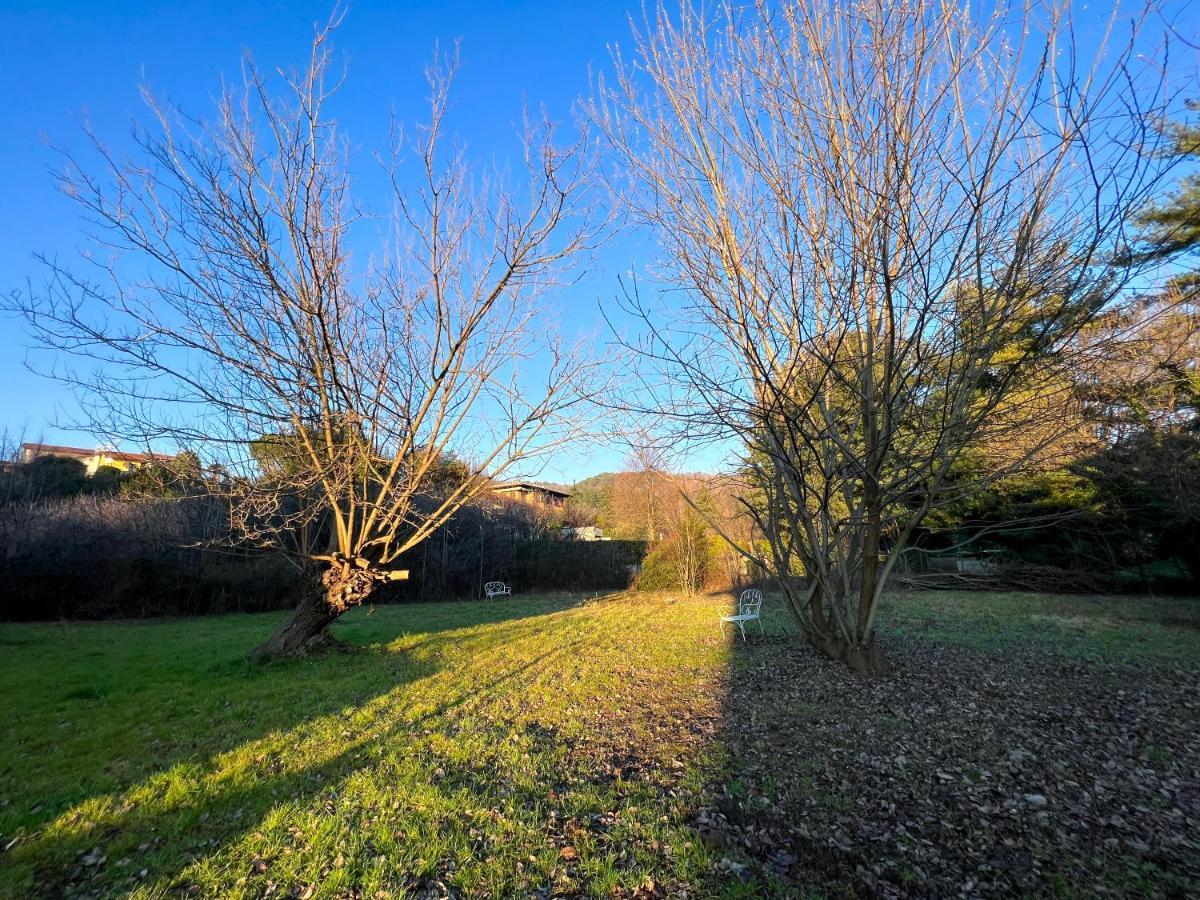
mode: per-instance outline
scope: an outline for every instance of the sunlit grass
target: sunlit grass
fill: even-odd
[[[277,896],[405,895],[441,882],[468,896],[526,896],[537,889],[602,896],[647,884],[689,885],[693,896],[754,890],[714,871],[724,852],[705,845],[688,824],[707,782],[729,767],[720,742],[726,678],[756,657],[720,638],[715,618],[728,596],[680,600],[645,594],[599,599],[560,595],[475,603],[391,606],[353,611],[335,629],[356,651],[265,667],[247,664],[244,653],[274,626],[276,615],[126,623],[0,625],[0,895]],[[1200,657],[1193,607],[1184,601],[1039,597],[1028,595],[903,594],[888,605],[884,627],[988,650],[1017,645],[1081,655],[1178,661]],[[777,599],[768,595],[768,636],[794,630]]]
[[[363,650],[263,668],[246,664],[242,655],[273,623],[269,615],[152,623],[4,626],[3,631],[6,740],[0,757],[0,834],[15,845],[0,859],[0,895],[103,889],[151,897],[190,887],[196,894],[257,895],[269,886],[329,897],[353,885],[368,895],[417,889],[425,879],[441,880],[469,893],[520,894],[540,885],[602,894],[655,877],[695,878],[710,862],[682,827],[687,804],[665,795],[665,785],[700,780],[701,737],[679,724],[696,712],[714,712],[721,699],[712,682],[729,651],[714,627],[718,599],[674,604],[653,596],[588,603],[564,596],[475,604],[388,607],[353,612],[338,627],[339,637]],[[627,779],[620,766],[632,756],[642,769]]]

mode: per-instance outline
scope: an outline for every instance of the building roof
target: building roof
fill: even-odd
[[[27,452],[37,454],[84,458],[89,458],[99,455],[117,461],[135,463],[143,463],[153,461],[167,461],[173,459],[173,455],[149,453],[139,453],[120,451],[109,449],[92,449],[36,443],[23,443],[20,448],[23,453]]]
[[[571,492],[547,485],[528,481],[512,481],[497,486],[493,489],[498,492],[531,491],[535,491],[547,493],[566,498],[572,496]]]

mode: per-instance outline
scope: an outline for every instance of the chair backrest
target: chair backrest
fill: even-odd
[[[485,584],[484,589],[487,594],[503,591],[506,587],[505,583],[498,581],[493,581]]]
[[[754,588],[750,588],[743,591],[739,598],[738,605],[739,614],[744,615],[759,615],[762,602],[762,593],[760,589]]]

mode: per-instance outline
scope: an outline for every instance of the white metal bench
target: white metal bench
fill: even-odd
[[[746,623],[753,621],[758,621],[761,633],[765,634],[760,616],[762,601],[762,591],[756,588],[749,588],[740,595],[737,607],[737,614],[721,616],[720,621],[722,636],[724,636],[726,623],[737,624],[744,642],[746,640],[745,627]]]
[[[490,599],[500,596],[511,596],[511,589],[504,582],[496,581],[486,582],[484,586],[485,598]]]

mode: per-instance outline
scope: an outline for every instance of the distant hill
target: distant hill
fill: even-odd
[[[645,532],[647,503],[656,503],[648,496],[657,495],[659,504],[675,502],[663,499],[673,494],[673,489],[653,479],[649,485],[640,486],[644,474],[631,471],[602,473],[582,480],[569,487],[572,495],[567,505],[577,523],[598,525],[614,537],[630,537]],[[672,476],[675,485],[694,495],[711,487],[715,477],[704,473],[685,473]]]
[[[581,480],[570,487],[571,494],[570,506],[582,513],[593,515],[598,525],[609,528],[613,528],[612,505],[613,486],[618,473],[606,472]]]

